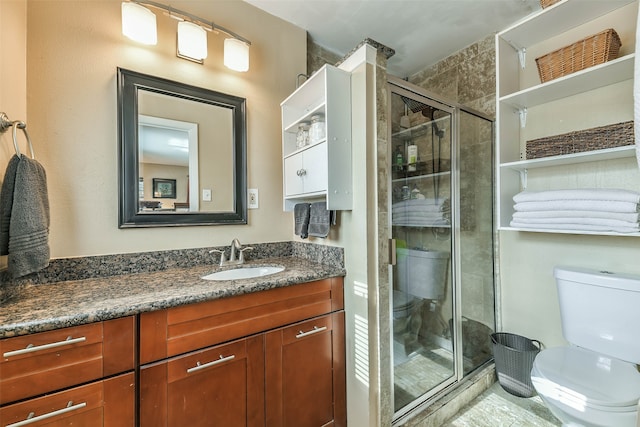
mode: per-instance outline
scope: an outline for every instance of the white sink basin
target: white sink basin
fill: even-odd
[[[268,266],[264,267],[243,267],[227,270],[216,272],[203,276],[202,279],[207,280],[234,280],[252,278],[265,276],[277,273],[283,271],[285,267],[277,266]]]

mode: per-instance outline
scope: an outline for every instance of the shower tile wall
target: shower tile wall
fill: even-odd
[[[461,239],[464,243],[461,248],[462,261],[461,265],[463,302],[462,313],[465,318],[474,319],[485,325],[493,325],[495,313],[494,304],[493,275],[488,275],[487,268],[493,264],[493,249],[484,244],[493,232],[492,213],[493,197],[487,197],[492,190],[493,180],[491,160],[493,140],[491,129],[485,126],[478,127],[475,121],[461,120],[462,126],[460,130],[461,166]],[[495,54],[494,37],[491,35],[480,41],[409,77],[409,81],[431,92],[470,107],[491,117],[495,117]],[[474,338],[480,345],[487,331],[481,324],[470,327],[480,336]],[[475,141],[472,145],[464,141]]]
[[[453,54],[439,62],[409,77],[408,81],[443,97],[457,102],[495,118],[495,55],[494,36],[490,35],[484,39],[465,48]]]

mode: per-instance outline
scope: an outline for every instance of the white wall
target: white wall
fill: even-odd
[[[2,71],[14,74],[26,82],[26,110],[28,114],[28,127],[38,159],[47,171],[51,212],[50,246],[54,258],[226,245],[236,236],[244,243],[289,240],[293,229],[291,214],[282,212],[280,102],[295,89],[296,75],[306,70],[306,32],[239,0],[209,2],[180,0],[171,2],[172,6],[211,20],[238,33],[252,41],[250,72],[239,73],[226,69],[222,62],[223,35],[209,34],[209,56],[202,65],[177,58],[175,54],[175,20],[157,12],[159,45],[150,47],[137,44],[121,35],[121,2],[117,0],[50,0],[2,1]],[[260,189],[260,210],[249,210],[249,224],[242,226],[167,227],[151,229],[118,229],[116,67],[121,67],[247,98],[248,162],[248,187]],[[16,28],[5,24],[14,20],[4,13],[26,7],[28,25]],[[19,80],[14,87],[18,93],[15,107],[7,113],[26,119],[25,108],[18,100],[25,92]],[[26,81],[20,56],[6,53],[4,47],[15,42],[18,52],[26,52]],[[0,164],[5,164],[12,153],[4,143],[0,150]],[[11,85],[4,84],[1,90],[8,91]]]

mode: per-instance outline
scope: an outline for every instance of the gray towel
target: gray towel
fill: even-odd
[[[21,277],[48,267],[50,254],[48,239],[50,220],[48,196],[45,170],[38,162],[23,155],[20,159],[16,172],[9,228],[8,265],[8,270],[13,277]]]
[[[6,170],[0,193],[0,255],[8,255],[9,241],[9,233],[11,213],[13,202],[15,182],[16,174],[20,157],[15,154],[10,160]]]
[[[328,237],[330,227],[332,220],[331,211],[327,210],[326,206],[326,202],[316,202],[311,204],[308,231],[309,236],[322,237]]]
[[[303,239],[307,238],[308,234],[308,230],[310,215],[310,204],[306,203],[299,203],[294,206],[294,212],[295,226],[294,230],[295,234],[300,236]]]

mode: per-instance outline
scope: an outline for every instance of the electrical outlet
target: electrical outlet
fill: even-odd
[[[211,201],[212,199],[212,190],[210,189],[203,189],[202,192],[202,197],[203,201]]]
[[[255,209],[259,208],[259,198],[258,189],[248,189],[248,208],[251,209]]]

